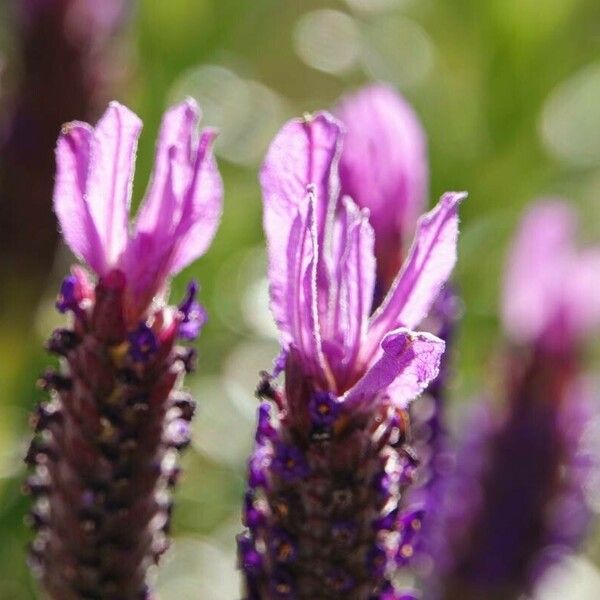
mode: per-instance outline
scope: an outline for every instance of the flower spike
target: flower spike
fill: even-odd
[[[274,401],[269,412],[261,404],[255,449],[250,459],[245,515],[255,515],[260,508],[261,519],[253,518],[240,542],[240,564],[245,574],[246,598],[402,598],[391,582],[400,555],[409,553],[409,542],[399,533],[405,520],[399,503],[414,471],[412,453],[407,444],[406,407],[437,374],[445,343],[436,336],[409,330],[398,315],[408,315],[412,328],[424,317],[454,265],[457,227],[457,207],[462,195],[448,194],[422,223],[402,284],[402,300],[393,295],[383,319],[371,320],[376,281],[375,248],[377,239],[366,210],[360,210],[350,197],[340,197],[338,169],[343,127],[328,113],[321,113],[288,122],[271,143],[261,173],[264,204],[264,223],[268,248],[271,307],[280,332],[283,351],[277,363],[285,378],[282,388],[271,376],[259,386],[262,398]],[[389,528],[375,526],[390,520]]]
[[[188,445],[195,401],[176,388],[184,373],[193,369],[194,349],[176,346],[177,339],[195,339],[207,317],[196,299],[199,284],[192,282],[182,303],[177,307],[167,305],[165,296],[169,278],[206,251],[219,222],[223,189],[211,148],[214,131],[195,132],[200,109],[189,99],[166,112],[159,137],[153,179],[131,234],[128,222],[135,153],[141,122],[130,110],[113,101],[95,128],[85,123],[65,124],[58,140],[54,207],[66,242],[96,275],[93,284],[84,268],[75,267],[61,286],[56,309],[73,314],[71,327],[54,331],[47,348],[61,358],[61,370],[44,375],[42,386],[51,393],[51,401],[41,404],[36,421],[36,433],[26,460],[36,469],[27,487],[34,499],[31,523],[38,534],[32,546],[30,563],[51,599],[92,598],[151,599],[145,574],[167,548],[171,509],[170,490],[178,480],[177,452]]]

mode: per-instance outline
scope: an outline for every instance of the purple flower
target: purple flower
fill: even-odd
[[[383,288],[388,288],[393,281],[402,263],[407,246],[414,233],[416,220],[426,206],[428,185],[428,165],[426,136],[416,114],[408,103],[392,88],[386,85],[376,84],[364,88],[343,98],[335,110],[335,114],[343,123],[346,131],[339,167],[341,195],[351,197],[359,207],[369,209],[369,220],[376,233],[375,254],[377,261],[378,280]]]
[[[504,294],[504,324],[511,341],[505,351],[501,406],[487,397],[472,410],[462,429],[467,432],[459,442],[455,468],[444,481],[445,498],[439,503],[433,529],[438,542],[433,554],[436,568],[428,583],[430,598],[516,597],[530,594],[540,574],[561,555],[551,548],[576,549],[583,539],[590,516],[584,498],[584,482],[600,464],[600,456],[582,458],[580,448],[587,423],[595,412],[583,387],[581,351],[587,341],[600,327],[600,296],[593,283],[593,275],[600,272],[600,249],[577,250],[574,241],[576,217],[566,204],[556,201],[544,201],[531,206],[524,218],[509,257]]]
[[[218,224],[222,191],[221,181],[209,147],[215,132],[203,132],[197,142],[194,132],[199,110],[191,100],[169,109],[163,120],[152,182],[130,235],[128,219],[136,141],[142,123],[123,106],[113,102],[95,129],[84,123],[66,124],[59,138],[54,206],[67,244],[98,276],[93,285],[82,267],[74,267],[61,286],[56,308],[73,313],[70,328],[55,331],[46,347],[61,357],[61,371],[51,371],[42,378],[42,387],[52,393],[51,410],[45,406],[37,412],[35,435],[26,460],[35,470],[29,491],[34,497],[31,523],[39,535],[32,545],[31,563],[50,598],[149,598],[145,573],[167,548],[172,504],[168,492],[176,483],[179,471],[173,456],[189,444],[195,403],[188,394],[176,390],[184,374],[192,368],[194,349],[176,346],[177,338],[192,338],[198,331],[205,316],[195,299],[198,285],[192,282],[180,307],[167,305],[167,280],[206,250]],[[244,565],[252,565],[252,554],[247,554]]]
[[[277,389],[274,380],[259,388],[265,399],[273,399],[277,411],[272,416],[273,438],[265,443],[274,452],[264,493],[268,509],[264,524],[253,532],[259,547],[269,547],[276,532],[285,531],[296,543],[297,556],[286,572],[291,578],[288,585],[301,597],[318,597],[323,587],[332,593],[356,588],[373,592],[384,589],[388,576],[365,556],[361,568],[339,556],[341,523],[354,535],[363,535],[372,549],[384,545],[395,556],[399,537],[394,531],[379,530],[372,525],[397,505],[413,471],[404,442],[404,410],[437,374],[445,343],[434,335],[412,331],[425,317],[455,264],[458,227],[458,206],[465,194],[450,193],[443,196],[438,206],[419,220],[413,245],[380,306],[372,312],[376,274],[374,250],[376,239],[366,209],[361,211],[350,197],[340,197],[337,162],[341,152],[342,126],[326,112],[301,120],[293,120],[284,126],[271,145],[260,175],[264,201],[264,224],[268,245],[271,307],[281,335],[284,390]],[[247,577],[248,591],[255,584],[267,594],[278,572],[266,561],[261,581]],[[255,479],[256,455],[266,449],[258,447],[250,461],[250,487]],[[322,557],[314,565],[309,557]],[[280,498],[287,498],[282,512]]]
[[[65,240],[75,254],[89,265],[99,277],[104,277],[114,270],[122,271],[126,279],[125,302],[127,322],[134,323],[147,309],[153,297],[162,292],[168,277],[174,275],[206,251],[215,233],[221,214],[222,184],[211,149],[216,134],[212,129],[203,130],[198,140],[195,135],[199,112],[197,105],[189,99],[168,110],[162,122],[151,183],[130,235],[129,230],[129,211],[136,147],[142,124],[135,114],[113,101],[95,128],[83,122],[72,122],[64,126],[57,145],[57,170],[54,197],[54,206]]]
[[[179,337],[186,340],[192,340],[196,338],[207,319],[207,315],[205,309],[196,301],[196,297],[199,287],[196,281],[192,281],[188,285],[187,293],[185,299],[178,307],[182,317],[179,327]]]

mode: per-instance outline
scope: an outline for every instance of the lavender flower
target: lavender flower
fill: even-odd
[[[127,61],[122,48],[115,44],[117,36],[127,23],[132,4],[131,0],[103,0],[99,2],[74,0],[10,0],[3,3],[4,13],[14,13],[18,50],[19,77],[14,89],[4,90],[0,138],[0,271],[12,277],[28,276],[26,289],[32,289],[35,302],[52,264],[57,241],[57,232],[48,200],[52,192],[54,167],[52,153],[57,131],[67,118],[91,118],[111,95],[110,89],[121,75]]]
[[[360,208],[369,208],[369,220],[375,232],[375,255],[377,263],[377,275],[373,308],[377,307],[389,289],[408,249],[407,241],[413,236],[417,218],[426,201],[428,171],[425,132],[409,104],[389,86],[375,84],[364,88],[344,98],[335,112],[344,123],[346,134],[340,160],[340,176],[342,192],[352,197]],[[423,327],[445,341],[446,350],[441,360],[439,375],[416,402],[411,405],[411,418],[412,440],[420,461],[415,483],[407,497],[408,505],[425,508],[425,514],[436,511],[442,492],[441,480],[445,473],[449,450],[444,415],[451,350],[450,346],[460,313],[460,302],[454,290],[448,285],[437,298]],[[415,556],[432,543],[430,528],[426,517],[415,551]]]
[[[574,549],[581,542],[589,518],[582,487],[585,475],[593,465],[577,451],[585,423],[591,414],[587,396],[582,393],[582,350],[586,339],[600,327],[600,294],[593,280],[600,269],[600,248],[577,250],[574,243],[576,217],[567,205],[555,200],[535,204],[526,215],[509,259],[504,292],[504,326],[512,342],[506,354],[503,395],[505,407],[499,414],[486,402],[476,408],[465,427],[465,438],[457,457],[457,471],[447,483],[448,496],[439,526],[443,542],[437,560],[438,578],[430,583],[430,596],[448,599],[511,598],[530,592],[542,570],[561,554],[548,548]]]
[[[458,227],[457,208],[464,194],[447,193],[435,209],[420,219],[414,244],[386,299],[370,318],[375,281],[374,236],[366,211],[360,211],[349,197],[338,197],[337,164],[341,143],[340,125],[324,112],[302,120],[293,120],[283,127],[270,147],[261,174],[264,202],[264,224],[268,242],[271,307],[280,331],[283,356],[276,364],[286,373],[283,388],[266,374],[257,392],[267,401],[260,408],[255,450],[249,462],[249,481],[244,519],[248,531],[239,538],[240,563],[245,575],[245,598],[392,598],[402,597],[389,580],[394,571],[410,554],[415,518],[406,525],[398,504],[414,470],[414,457],[406,442],[406,407],[437,374],[444,343],[431,334],[411,331],[425,316],[455,264]]]
[[[54,206],[66,243],[96,274],[95,284],[79,266],[63,281],[56,308],[72,314],[72,326],[54,331],[47,347],[62,358],[62,370],[44,375],[43,382],[52,398],[40,406],[36,420],[36,434],[26,460],[36,468],[27,485],[35,499],[31,521],[38,534],[31,548],[31,564],[51,598],[63,600],[79,598],[151,598],[145,582],[146,572],[167,547],[171,503],[169,490],[177,481],[176,451],[189,443],[189,423],[195,408],[190,395],[176,390],[184,372],[192,367],[193,349],[176,346],[177,337],[188,339],[198,332],[204,317],[194,298],[198,286],[193,283],[179,308],[165,305],[167,280],[206,251],[216,230],[221,212],[222,184],[210,146],[216,133],[205,129],[196,140],[195,131],[199,110],[191,100],[169,109],[162,122],[151,183],[130,235],[128,219],[136,144],[142,122],[126,108],[113,101],[95,128],[80,122],[65,124],[58,141]]]

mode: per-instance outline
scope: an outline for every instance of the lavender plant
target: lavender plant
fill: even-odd
[[[535,204],[525,216],[509,260],[505,283],[503,317],[510,344],[505,353],[502,391],[503,409],[498,412],[488,400],[477,406],[466,422],[456,461],[456,471],[446,483],[447,498],[439,503],[436,524],[441,542],[435,554],[436,569],[429,586],[427,597],[455,600],[516,598],[531,592],[540,574],[566,551],[576,549],[582,540],[591,514],[585,502],[584,483],[598,459],[581,453],[581,441],[586,423],[595,411],[584,386],[582,351],[586,341],[600,327],[600,296],[594,278],[600,270],[600,248],[577,249],[574,244],[576,217],[567,204],[553,200]]]
[[[413,109],[394,89],[386,85],[375,83],[343,98],[334,112],[344,124],[345,133],[339,168],[342,195],[348,195],[362,208],[369,208],[369,221],[375,231],[375,253],[377,269],[373,310],[377,307],[389,289],[408,251],[408,243],[413,236],[418,216],[425,208],[428,184],[428,165],[426,135]],[[448,464],[449,444],[444,417],[452,339],[461,312],[459,297],[449,284],[440,293],[422,326],[445,341],[446,350],[441,360],[439,374],[410,409],[412,444],[420,459],[414,484],[406,498],[406,504],[415,510],[420,509],[425,516],[422,529],[414,544],[415,558],[426,548],[428,552],[435,536],[425,515],[437,509],[444,486],[442,481]]]
[[[458,227],[457,207],[465,194],[447,193],[434,210],[420,218],[415,239],[403,267],[380,306],[370,317],[376,277],[374,252],[375,236],[366,210],[361,211],[349,197],[339,195],[338,160],[341,148],[341,125],[329,115],[322,113],[286,124],[271,145],[261,172],[264,201],[264,223],[268,244],[271,307],[281,334],[282,351],[272,374],[265,373],[257,391],[264,400],[259,409],[255,448],[251,456],[243,521],[248,530],[239,537],[240,564],[245,574],[245,598],[252,599],[407,598],[392,582],[393,573],[412,553],[411,541],[420,524],[420,515],[400,510],[400,500],[414,473],[415,458],[407,442],[407,406],[437,374],[445,343],[431,334],[411,331],[427,313],[455,264]],[[276,380],[284,372],[283,386]]]
[[[190,395],[179,389],[184,373],[193,367],[195,350],[178,345],[177,339],[191,340],[198,334],[206,316],[195,298],[198,287],[193,281],[179,306],[167,305],[167,280],[207,250],[219,222],[223,188],[211,148],[216,132],[206,129],[196,138],[199,109],[190,99],[170,109],[164,116],[158,140],[153,176],[143,204],[130,234],[128,220],[136,145],[141,126],[139,118],[123,106],[113,101],[95,128],[79,121],[65,124],[58,140],[54,207],[66,242],[94,273],[94,279],[81,267],[75,267],[62,284],[56,308],[71,315],[70,326],[53,332],[47,348],[61,358],[61,369],[47,372],[42,381],[51,398],[40,405],[35,420],[36,432],[26,460],[35,468],[26,485],[34,498],[31,520],[37,536],[31,547],[31,567],[52,599],[65,600],[88,598],[130,600],[152,597],[146,582],[147,570],[167,548],[171,505],[170,490],[178,479],[177,451],[187,445],[194,403]]]

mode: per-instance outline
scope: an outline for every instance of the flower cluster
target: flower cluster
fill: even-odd
[[[282,354],[272,375],[265,375],[257,391],[267,402],[260,407],[255,449],[250,460],[244,522],[249,530],[239,538],[240,562],[245,573],[247,598],[336,598],[342,594],[351,598],[402,598],[390,580],[395,568],[411,557],[413,537],[420,526],[421,512],[401,512],[400,500],[415,470],[415,458],[407,442],[407,406],[436,377],[445,343],[432,334],[412,331],[428,312],[455,264],[458,227],[457,208],[464,194],[447,193],[434,210],[420,218],[413,244],[385,298],[373,313],[376,275],[374,248],[376,239],[367,210],[360,210],[349,196],[340,196],[338,170],[343,127],[326,112],[286,124],[270,146],[261,174],[264,202],[264,224],[268,243],[271,307],[281,335]],[[275,381],[281,370],[286,374],[283,388]]]
[[[195,298],[198,284],[192,283],[179,307],[166,305],[166,286],[168,279],[206,251],[217,228],[221,212],[222,184],[210,146],[216,133],[205,129],[197,139],[198,107],[190,99],[170,109],[164,117],[159,136],[152,180],[131,233],[128,218],[137,140],[142,122],[121,104],[112,103],[95,128],[77,121],[64,126],[58,141],[54,205],[66,243],[95,272],[95,281],[79,266],[63,281],[57,301],[58,311],[72,315],[71,326],[53,332],[47,348],[61,358],[61,369],[44,374],[41,385],[50,392],[50,400],[40,405],[35,420],[36,433],[26,460],[35,468],[26,486],[35,499],[30,519],[38,534],[30,550],[31,564],[50,597],[62,600],[81,598],[150,599],[145,573],[168,546],[169,519],[172,507],[169,490],[177,481],[176,451],[186,446],[195,403],[187,393],[177,389],[184,373],[193,369],[195,350],[177,345],[177,339],[193,340],[206,318]]]

